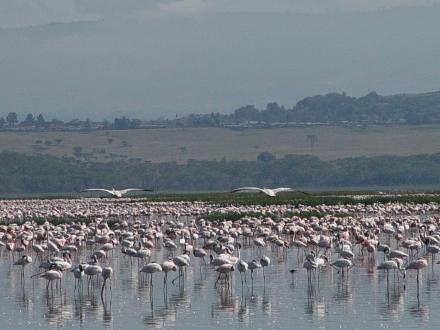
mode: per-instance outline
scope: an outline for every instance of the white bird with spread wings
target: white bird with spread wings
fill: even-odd
[[[112,195],[112,196],[117,198],[121,198],[128,193],[134,191],[153,191],[149,189],[132,188],[120,190],[115,190],[113,187],[112,190],[102,189],[97,189],[93,188],[91,189],[86,189],[81,192],[92,191],[90,192],[95,191],[105,192]]]
[[[231,191],[232,193],[239,192],[256,192],[263,193],[268,196],[273,197],[275,197],[278,193],[283,192],[293,192],[297,191],[297,190],[290,188],[286,188],[284,187],[272,189],[267,188],[249,187],[240,187],[242,188],[238,188]],[[300,191],[301,193],[306,194],[308,194],[307,193]]]

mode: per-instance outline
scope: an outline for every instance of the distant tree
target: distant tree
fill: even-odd
[[[84,128],[86,131],[90,131],[92,127],[91,121],[88,117],[84,123]]]
[[[130,128],[135,129],[139,128],[141,126],[142,122],[142,121],[138,119],[134,119],[131,121]]]
[[[46,127],[47,124],[42,114],[39,114],[37,117],[36,122],[36,126],[40,128],[42,128]]]
[[[3,116],[2,118],[1,116],[0,121],[0,128],[5,126],[6,125],[6,121]]]
[[[111,125],[109,121],[108,120],[104,120],[103,123],[103,128],[106,129],[110,129],[111,127]]]
[[[22,122],[21,124],[26,127],[34,126],[35,124],[35,118],[33,114],[29,113],[26,117]]]
[[[6,118],[6,120],[11,127],[15,125],[18,121],[18,118],[17,113],[13,112],[9,112]]]
[[[261,112],[261,116],[262,120],[268,123],[281,122],[286,122],[288,119],[288,112],[284,107],[279,105],[275,102],[272,102],[267,104],[266,109]]]
[[[254,121],[258,121],[260,118],[260,112],[252,105],[249,105],[242,107],[235,110],[234,113],[236,120]]]
[[[271,102],[269,103],[268,103],[266,107],[266,111],[271,111],[275,112],[277,111],[284,110],[284,108],[280,106],[277,102]]]
[[[124,116],[121,118],[115,118],[114,123],[114,129],[130,129],[131,127],[131,120],[128,118]]]
[[[50,123],[51,126],[58,127],[56,126],[60,127],[65,126],[65,123],[61,120],[56,119],[52,119]]]
[[[265,162],[270,162],[276,159],[276,158],[272,153],[268,152],[262,152],[258,155],[257,159],[258,161]]]

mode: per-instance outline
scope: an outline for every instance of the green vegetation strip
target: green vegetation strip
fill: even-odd
[[[217,212],[209,213],[199,216],[198,218],[213,222],[230,221],[236,221],[240,220],[244,218],[252,217],[259,218],[269,217],[276,221],[282,218],[290,218],[294,216],[307,219],[313,217],[322,218],[328,215],[338,217],[344,217],[351,216],[351,213],[333,213],[313,211],[305,211],[301,212],[288,212],[280,214],[274,214],[259,212],[242,212],[244,213],[236,212],[229,212],[225,213]]]

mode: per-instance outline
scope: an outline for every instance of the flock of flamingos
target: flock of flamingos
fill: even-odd
[[[418,286],[422,273],[430,262],[434,268],[436,254],[440,252],[439,204],[404,204],[400,203],[374,204],[299,206],[288,205],[250,206],[227,206],[201,202],[149,202],[145,200],[125,198],[118,201],[94,198],[76,199],[30,200],[0,200],[0,253],[6,257],[3,262],[11,262],[21,274],[22,285],[38,279],[46,281],[46,290],[54,292],[63,286],[63,281],[75,281],[75,290],[81,290],[86,283],[88,290],[100,289],[101,297],[111,294],[111,285],[119,285],[114,279],[111,255],[130,259],[145,280],[167,288],[173,285],[184,285],[188,267],[201,268],[218,273],[214,286],[231,287],[231,276],[240,276],[242,287],[253,287],[254,281],[263,281],[265,285],[270,285],[270,279],[265,276],[271,264],[268,252],[278,251],[293,273],[307,271],[309,283],[319,281],[319,273],[331,266],[341,279],[347,278],[359,258],[366,258],[380,271],[386,272],[387,284],[390,280],[404,286],[410,272],[414,272]],[[202,216],[214,212],[226,215],[224,220],[206,221]],[[251,249],[253,257],[249,260],[243,260],[239,250],[244,247]],[[233,221],[226,219],[229,213],[244,214],[240,220]],[[43,219],[71,219],[64,223],[55,224]],[[300,217],[306,211],[320,216]],[[259,212],[260,217],[245,216],[250,212]],[[164,260],[155,260],[158,250]]]

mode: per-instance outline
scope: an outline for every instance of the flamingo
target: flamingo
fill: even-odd
[[[70,270],[73,274],[75,279],[75,286],[74,291],[76,291],[77,285],[82,287],[82,279],[84,275],[84,269],[82,264],[80,264]]]
[[[377,269],[380,270],[385,270],[387,274],[387,284],[389,281],[389,271],[392,270],[400,270],[399,267],[398,262],[397,264],[396,260],[387,260],[377,266]]]
[[[52,281],[57,280],[61,281],[61,280],[63,276],[61,271],[55,268],[55,266],[52,267],[52,268],[42,274],[40,274],[40,278],[43,278],[47,280],[46,290],[47,289],[48,289],[50,283],[52,288]]]
[[[162,263],[162,270],[164,273],[164,287],[168,286],[167,285],[167,280],[168,272],[172,271],[176,271],[177,269],[177,267],[175,263],[171,260],[167,260]]]
[[[32,250],[36,253],[36,258],[37,256],[36,260],[39,257],[41,261],[42,255],[44,253],[44,249],[41,245],[37,244],[33,244],[32,246]]]
[[[110,267],[103,267],[101,273],[101,274],[103,278],[103,283],[101,291],[101,298],[103,297],[103,293],[106,285],[106,281],[109,280],[110,280],[110,293],[111,291],[111,280],[113,273],[113,269]]]
[[[154,261],[152,262],[147,264],[141,268],[140,272],[146,273],[147,275],[150,274],[150,286],[152,286],[153,285],[152,274],[157,272],[161,272],[163,271],[162,266],[158,263]]]
[[[25,279],[24,278],[24,270],[25,266],[31,263],[32,263],[32,259],[30,256],[24,255],[20,259],[15,262],[14,263],[15,266],[21,266],[21,280]]]
[[[244,282],[246,282],[246,272],[248,269],[249,268],[248,263],[247,263],[243,260],[240,259],[237,263],[237,268],[240,273],[240,274],[242,285],[243,287],[243,273],[244,275]]]
[[[206,262],[204,258],[206,255],[207,257],[207,252],[202,248],[196,248],[198,249],[194,249],[193,252],[194,257],[199,258],[201,259],[204,264],[206,264]]]
[[[285,192],[293,192],[297,191],[292,188],[284,187],[272,189],[267,188],[249,187],[241,187],[235,189],[231,191],[231,193],[242,192],[257,192],[262,193],[270,197],[275,197],[278,193]],[[308,193],[301,191],[300,192],[307,195],[308,195]]]
[[[111,189],[113,190],[92,188],[93,189],[86,189],[81,192],[91,192],[95,191],[104,192],[109,194],[116,198],[121,198],[128,193],[134,191],[153,191],[149,189],[132,188],[120,190],[116,190],[113,188]]]
[[[338,274],[342,269],[342,276],[344,276],[344,272],[346,268],[347,272],[353,267],[353,264],[351,260],[347,258],[339,258],[330,264],[332,267],[338,270]]]
[[[308,282],[311,282],[311,276],[316,269],[318,268],[318,263],[313,259],[315,258],[306,258],[306,259],[303,264],[303,269],[304,267],[307,271],[308,278]]]
[[[97,263],[96,257],[94,257],[94,263],[90,264],[86,264],[84,268],[84,273],[87,277],[88,275],[88,283],[91,284],[91,280],[93,276],[97,276],[98,274],[102,273],[102,267],[99,265]]]
[[[417,283],[419,283],[419,276],[420,270],[421,270],[427,267],[427,260],[422,257],[419,258],[409,263],[406,267],[407,270],[417,270]]]
[[[436,254],[440,252],[440,247],[436,245],[430,244],[426,246],[426,252],[431,254],[432,258],[431,257],[432,263],[433,266],[434,264]]]
[[[224,264],[231,263],[230,260],[230,255],[226,254],[219,254],[218,256],[214,258],[211,254],[210,257],[210,264],[214,266],[220,266]]]
[[[173,261],[178,268],[179,270],[179,275],[175,278],[172,280],[172,284],[174,284],[174,281],[178,278],[180,284],[180,278],[183,277],[183,269],[189,265],[190,261],[189,255],[185,254],[181,255],[180,255],[173,258]]]
[[[230,264],[223,264],[219,266],[214,270],[216,271],[220,274],[219,275],[215,283],[215,288],[222,274],[226,275],[225,276],[225,284],[228,284],[228,288],[229,286],[229,274],[233,272],[234,270],[234,265]]]
[[[384,247],[383,251],[384,251],[385,254],[389,259],[394,258],[398,258],[403,259],[408,258],[408,254],[405,253],[405,252],[398,250],[392,250],[388,247]]]
[[[269,266],[271,261],[269,257],[265,256],[262,256],[260,260],[260,264],[261,264],[263,270],[263,274],[264,282],[265,284],[265,270],[264,272],[265,267]]]
[[[252,291],[253,289],[253,274],[254,270],[261,268],[262,268],[262,265],[254,259],[248,265],[248,267],[251,272],[251,281]]]

